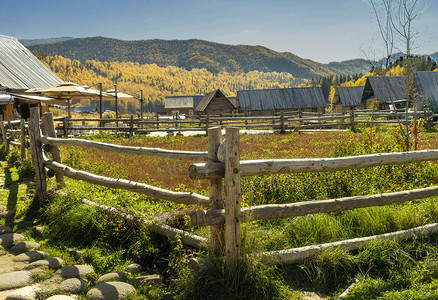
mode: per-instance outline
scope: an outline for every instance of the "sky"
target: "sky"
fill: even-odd
[[[280,52],[290,52],[301,57],[323,63],[359,58],[382,58],[381,42],[376,21],[368,0],[215,0],[74,0],[70,1],[58,0],[0,0],[0,34],[23,39],[49,38],[66,36],[75,38],[101,36],[123,40],[170,39],[184,40],[189,39],[198,39],[227,44],[261,45]],[[414,28],[418,33],[414,42],[414,53],[423,54],[431,54],[438,51],[438,0],[425,0],[427,9],[414,21]]]

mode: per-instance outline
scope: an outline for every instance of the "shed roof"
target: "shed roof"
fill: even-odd
[[[438,108],[438,72],[434,71],[423,71],[421,72],[415,72],[414,75],[415,82],[419,93],[423,99],[430,102],[430,108]]]
[[[337,87],[336,90],[335,96],[339,97],[339,100],[342,105],[347,106],[357,106],[361,104],[362,96],[364,90],[364,86],[349,86],[347,87]]]
[[[214,98],[221,97],[225,98],[226,100],[230,102],[230,104],[234,106],[235,108],[235,105],[231,103],[228,99],[220,90],[221,89],[217,89],[217,90],[207,93],[201,100],[197,106],[196,105],[195,111],[200,112],[205,111],[205,110],[209,104]]]
[[[165,99],[165,108],[192,108],[192,109],[196,108],[204,96],[202,95],[186,95],[184,96],[166,96]]]
[[[400,100],[405,99],[406,81],[406,76],[386,76],[382,77],[378,76],[368,76],[367,79],[362,97],[362,100],[365,100],[373,96],[375,96],[378,102],[383,103],[387,103],[396,100]]]
[[[33,88],[44,88],[56,85],[63,81],[51,71],[15,38],[2,35],[0,35],[0,86],[8,89],[21,90],[25,90]]]
[[[294,109],[307,108],[326,107],[327,105],[326,101],[322,93],[321,87],[306,87],[302,88],[288,88],[276,89],[254,90],[237,91],[238,104],[240,104],[240,109],[244,111],[271,110],[277,110]]]

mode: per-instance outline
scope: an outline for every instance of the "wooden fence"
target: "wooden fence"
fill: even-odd
[[[430,197],[438,195],[438,186],[391,193],[284,204],[272,204],[247,207],[241,207],[242,190],[241,185],[241,177],[271,174],[312,172],[329,172],[385,165],[409,164],[417,162],[438,160],[438,150],[430,150],[394,153],[375,154],[336,158],[251,160],[240,161],[239,127],[226,127],[225,140],[222,140],[221,127],[209,128],[208,151],[200,152],[166,150],[155,148],[134,147],[122,146],[90,141],[57,138],[51,113],[46,113],[42,119],[42,136],[41,134],[38,108],[32,108],[29,123],[29,132],[32,158],[36,167],[37,194],[40,205],[44,205],[46,200],[46,168],[55,172],[58,184],[62,185],[64,176],[94,184],[133,191],[168,201],[187,204],[194,204],[205,208],[189,213],[193,226],[210,226],[210,235],[209,239],[159,223],[147,223],[148,228],[153,232],[172,238],[179,236],[184,243],[199,248],[208,249],[213,257],[224,257],[227,264],[234,265],[241,255],[241,223],[271,218],[287,218],[311,214],[334,212],[374,206],[386,205]],[[58,146],[74,146],[89,147],[111,151],[176,159],[201,160],[205,162],[192,164],[189,169],[189,176],[194,180],[209,180],[209,197],[193,193],[184,193],[171,191],[144,184],[121,179],[109,178],[74,169],[61,163]],[[427,234],[438,231],[438,223],[402,231],[326,244],[254,254],[263,256],[266,261],[274,263],[294,263],[309,257],[319,250],[331,247],[340,247],[346,249],[355,249],[373,240],[386,238],[401,239],[420,234]],[[51,152],[53,159],[46,158],[44,152]]]
[[[122,118],[116,119],[85,119],[57,118],[58,123],[56,127],[57,132],[65,136],[76,135],[87,132],[110,131],[131,134],[146,134],[154,132],[166,132],[173,135],[176,132],[196,131],[207,134],[209,128],[219,126],[231,126],[248,130],[254,129],[261,130],[276,130],[282,132],[289,130],[322,129],[327,128],[349,128],[354,127],[360,124],[402,124],[410,123],[412,119],[416,119],[421,118],[432,124],[434,116],[426,111],[410,112],[398,111],[363,109],[365,110],[351,110],[344,113],[331,113],[327,114],[307,112],[282,112],[269,116],[252,116],[245,114],[221,115],[212,115],[190,116],[185,119],[177,119],[174,115],[173,119],[159,119],[158,116],[147,119]]]

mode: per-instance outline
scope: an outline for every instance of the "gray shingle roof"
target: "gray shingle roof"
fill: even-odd
[[[60,83],[63,81],[51,71],[15,38],[6,36],[0,35],[0,86],[8,89],[23,90],[34,88],[46,88]]]
[[[342,105],[347,106],[357,106],[361,104],[362,95],[364,90],[364,86],[351,86],[347,87],[337,87],[337,94]]]
[[[387,76],[383,77],[375,76],[369,76],[366,82],[362,98],[363,101],[373,96],[375,96],[378,102],[383,103],[387,103],[392,101],[405,99],[406,81],[406,76]]]
[[[254,90],[237,91],[237,96],[241,111],[273,110],[279,110],[294,109],[307,108],[326,107],[327,103],[323,95],[320,87],[305,87],[303,88],[288,88],[276,89]]]
[[[431,71],[429,72],[423,71],[425,72],[415,72],[414,75],[416,85],[419,93],[425,101],[430,101],[430,107],[435,109],[438,108],[438,72]]]

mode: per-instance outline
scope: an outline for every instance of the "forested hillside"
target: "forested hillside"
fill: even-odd
[[[136,62],[140,64],[156,64],[161,67],[176,66],[188,70],[205,68],[214,74],[221,72],[249,72],[255,70],[265,72],[286,72],[298,77],[310,79],[330,75],[352,75],[369,71],[370,65],[364,60],[353,60],[337,63],[332,63],[327,65],[301,58],[289,52],[280,53],[261,46],[228,45],[199,40],[158,40],[126,41],[101,37],[73,39],[56,43],[37,45],[27,47],[35,54],[51,56],[59,55],[74,60],[78,60],[84,63],[88,60],[108,62],[116,61],[121,62]]]
[[[298,79],[287,73],[253,71],[245,73],[236,73],[220,72],[215,74],[205,69],[194,69],[190,71],[177,67],[161,67],[155,64],[142,64],[131,62],[104,62],[89,60],[83,63],[77,60],[73,60],[59,56],[38,56],[45,64],[63,80],[96,87],[98,83],[103,83],[104,90],[112,88],[114,84],[118,84],[118,90],[139,97],[140,90],[143,90],[146,101],[154,104],[163,103],[165,96],[176,95],[191,95],[196,94],[203,95],[215,89],[220,89],[229,97],[236,95],[237,90],[291,87],[308,82],[306,80]],[[139,103],[123,102],[121,106],[123,111],[133,112]],[[84,102],[84,106],[90,105]]]

